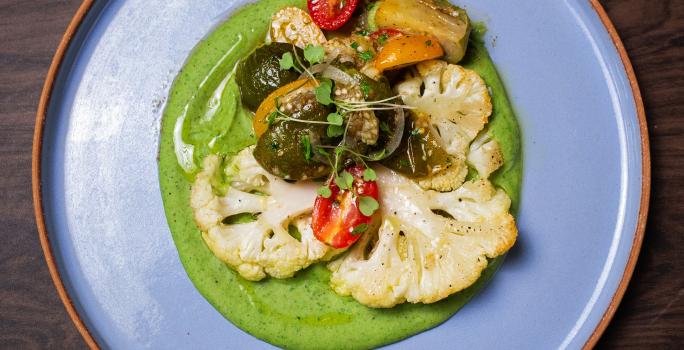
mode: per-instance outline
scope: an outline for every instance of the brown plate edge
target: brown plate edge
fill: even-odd
[[[40,241],[50,274],[59,296],[75,326],[91,349],[101,349],[87,328],[74,306],[61,279],[52,251],[45,225],[42,207],[41,184],[41,156],[45,116],[56,76],[72,39],[95,0],[84,0],[69,24],[62,38],[51,63],[41,94],[37,112],[32,151],[32,190],[36,220]],[[644,105],[636,77],[630,60],[622,42],[616,30],[601,4],[596,0],[589,0],[610,36],[619,54],[629,80],[639,121],[642,155],[642,190],[637,225],[634,239],[626,267],[617,289],[609,305],[594,331],[585,344],[583,349],[590,349],[594,347],[613,317],[624,295],[634,270],[642,244],[646,225],[650,194],[651,180],[651,168],[649,142]]]
[[[610,36],[619,54],[630,83],[638,119],[641,139],[642,163],[642,183],[640,205],[635,234],[627,263],[618,287],[600,321],[582,349],[592,349],[596,344],[612,319],[619,305],[622,300],[635,268],[641,248],[645,232],[648,213],[651,184],[651,165],[649,139],[644,105],[634,70],[625,48],[611,20],[598,0],[590,0],[590,2]]]
[[[50,274],[59,296],[65,307],[68,314],[87,345],[92,349],[99,349],[99,346],[83,322],[66,290],[55,261],[45,225],[43,210],[41,174],[41,155],[45,117],[54,83],[63,60],[73,37],[94,3],[94,0],[84,0],[68,25],[50,65],[42,91],[40,96],[36,118],[32,149],[32,192],[36,222],[41,245]]]

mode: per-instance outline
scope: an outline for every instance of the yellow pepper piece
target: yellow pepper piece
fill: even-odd
[[[263,134],[268,128],[268,118],[271,113],[275,111],[276,105],[276,99],[302,87],[307,86],[313,86],[313,81],[306,79],[300,79],[282,86],[271,93],[266,97],[259,106],[253,118],[253,127],[257,138]]]
[[[375,67],[380,71],[395,69],[405,67],[419,62],[436,58],[443,56],[444,52],[438,41],[435,37],[423,35],[404,34],[403,35],[390,38],[378,54],[375,61]]]

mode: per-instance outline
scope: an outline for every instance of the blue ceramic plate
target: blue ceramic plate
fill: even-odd
[[[633,270],[643,234],[649,186],[648,148],[643,109],[634,77],[620,42],[599,6],[588,1],[462,0],[472,18],[489,26],[487,44],[517,111],[523,134],[524,173],[519,220],[520,238],[491,283],[455,316],[441,326],[392,345],[387,348],[541,349],[591,346],[605,328],[619,302]],[[163,0],[86,1],[66,34],[49,75],[38,114],[34,152],[34,192],[39,231],[55,283],[74,321],[90,345],[118,349],[153,348],[160,349],[271,348],[226,321],[194,288],[181,265],[166,222],[158,184],[157,155],[161,114],[169,88],[193,46],[245,1],[225,0]]]

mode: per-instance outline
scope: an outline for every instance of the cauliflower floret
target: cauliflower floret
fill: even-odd
[[[455,191],[444,193],[423,190],[413,182],[385,168],[380,168],[376,170],[381,196],[382,225],[376,236],[368,234],[339,259],[327,265],[332,272],[330,283],[333,289],[340,295],[350,295],[361,303],[371,307],[391,307],[405,301],[413,303],[431,303],[444,298],[469,286],[477,280],[488,263],[487,258],[493,258],[504,253],[514,244],[517,234],[514,219],[508,212],[510,200],[502,190],[497,190],[485,179],[468,182]],[[442,211],[446,216],[438,214],[437,210]]]
[[[497,170],[501,165],[502,167],[504,161],[502,152],[497,141],[493,139],[489,133],[483,133],[471,143],[467,157],[468,164],[477,170],[480,177],[483,178],[488,178],[490,174]]]
[[[270,42],[291,43],[301,48],[309,44],[314,45],[323,45],[327,41],[322,31],[313,21],[309,14],[304,10],[294,7],[288,7],[279,11],[272,16],[270,27],[266,38],[266,42]]]
[[[476,72],[439,60],[431,60],[416,64],[416,70],[408,73],[406,79],[397,85],[396,89],[406,105],[416,108],[418,112],[427,113],[430,117],[430,121],[437,129],[444,142],[446,150],[450,154],[458,156],[465,156],[469,145],[486,123],[492,111],[492,105],[486,84]],[[421,87],[425,88],[421,96]]]
[[[304,183],[291,184],[268,173],[260,167],[252,155],[253,146],[238,153],[226,169],[231,185],[224,196],[216,195],[212,187],[212,179],[219,170],[220,159],[213,154],[205,158],[203,171],[198,175],[192,187],[190,202],[196,222],[209,249],[221,260],[233,268],[246,279],[257,281],[269,275],[278,278],[287,278],[293,276],[295,272],[328,257],[332,249],[317,240],[310,228],[310,215],[316,194],[316,185]],[[256,216],[256,220],[247,223],[227,224],[223,220],[238,214],[251,214]],[[299,240],[291,236],[288,232],[289,225],[297,227],[301,235]],[[259,193],[252,193],[254,189]]]
[[[451,157],[450,162],[446,168],[428,177],[417,180],[418,183],[423,189],[428,190],[430,189],[438,191],[452,191],[462,185],[468,173],[468,169],[463,159],[456,157]]]

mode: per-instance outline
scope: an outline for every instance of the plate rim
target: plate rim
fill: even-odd
[[[53,57],[41,92],[36,117],[32,148],[32,193],[35,217],[42,251],[52,279],[58,294],[70,318],[90,349],[97,350],[101,347],[94,338],[76,309],[62,279],[52,250],[43,212],[41,175],[42,146],[46,115],[55,81],[73,38],[96,0],[84,0],[70,21]],[[633,274],[643,241],[648,214],[651,183],[651,170],[650,149],[645,110],[641,93],[632,64],[621,39],[602,5],[596,0],[588,0],[608,34],[618,53],[628,79],[633,97],[639,126],[641,153],[641,198],[635,233],[627,262],[619,283],[608,305],[595,329],[584,344],[583,349],[592,349],[596,344],[612,319],[624,295]]]

